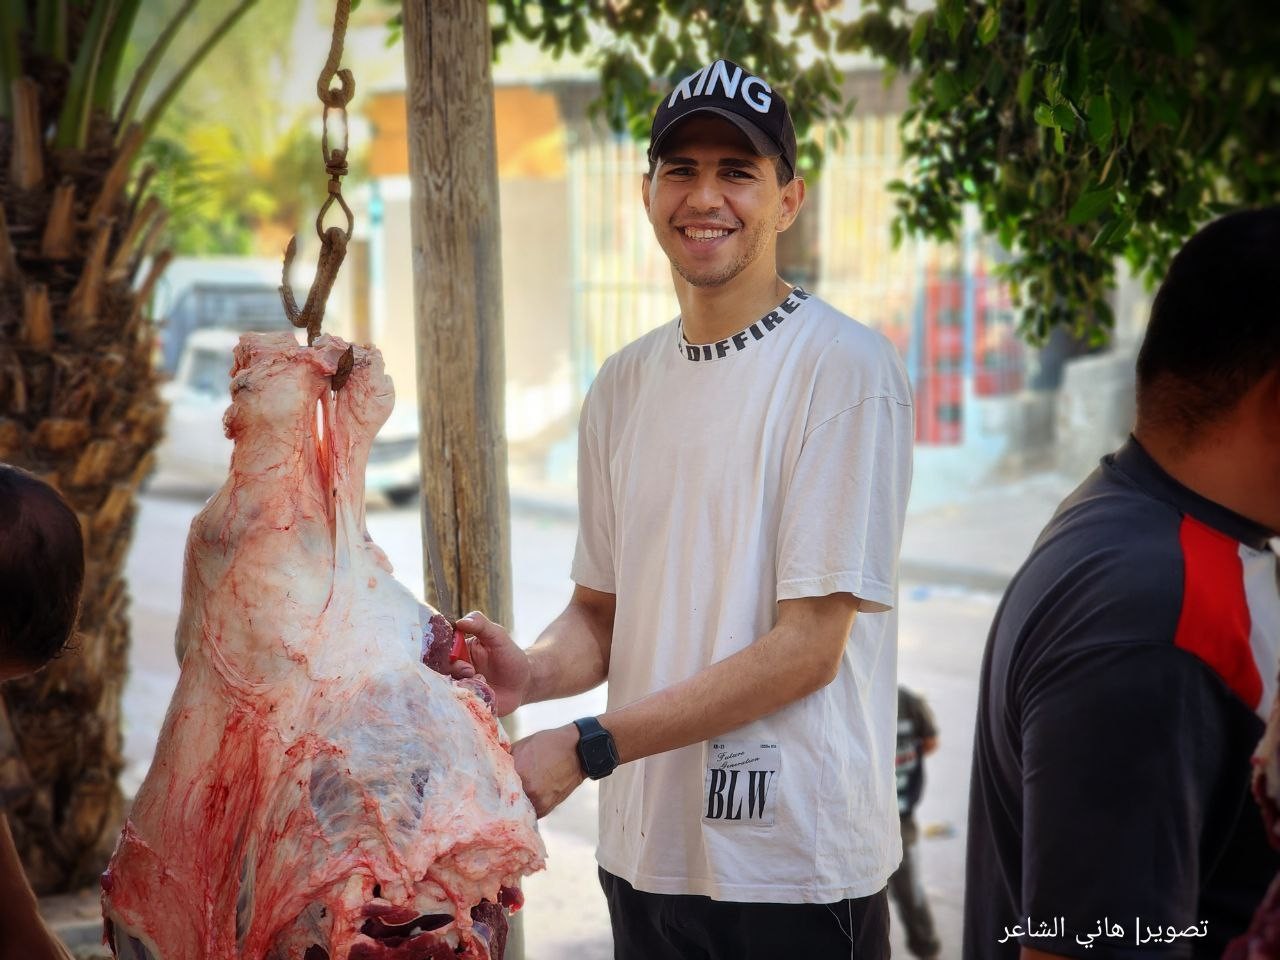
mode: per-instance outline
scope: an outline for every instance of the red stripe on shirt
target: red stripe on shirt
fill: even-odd
[[[1262,680],[1254,659],[1250,641],[1251,620],[1243,580],[1243,566],[1239,554],[1239,544],[1232,538],[1188,516],[1184,516],[1179,530],[1184,563],[1184,587],[1182,607],[1175,637],[1177,646],[1194,654],[1215,671],[1250,708],[1257,710],[1262,696]]]

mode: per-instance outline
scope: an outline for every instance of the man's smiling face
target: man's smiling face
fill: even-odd
[[[753,265],[772,273],[776,271],[776,236],[793,221],[804,192],[798,180],[780,187],[773,158],[758,156],[747,139],[734,125],[715,116],[692,116],[665,138],[653,174],[644,178],[644,204],[657,238],[677,273],[695,287],[723,286]]]

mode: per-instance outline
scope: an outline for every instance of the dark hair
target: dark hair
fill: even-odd
[[[782,155],[778,154],[765,158],[772,160],[774,165],[778,184],[780,188],[786,187],[796,176]],[[657,159],[650,159],[648,167],[647,176],[652,179],[656,171]]]
[[[1174,257],[1154,301],[1148,327],[1137,358],[1137,407],[1139,422],[1172,431],[1184,442],[1195,438],[1202,429],[1230,411],[1267,371],[1280,368],[1280,320],[1275,287],[1280,261],[1280,205],[1228,214],[1201,228]]]
[[[79,519],[60,494],[45,482],[18,468],[0,463],[0,660],[37,669],[61,652],[72,634],[78,613],[84,576],[84,547]]]

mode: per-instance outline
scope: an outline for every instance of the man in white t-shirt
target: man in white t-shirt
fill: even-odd
[[[601,780],[598,859],[619,958],[889,957],[885,884],[901,858],[894,769],[896,738],[896,569],[911,470],[912,406],[903,364],[887,339],[780,278],[775,245],[801,209],[806,186],[795,174],[796,137],[785,102],[764,80],[720,59],[683,80],[655,111],[642,198],[657,239],[669,259],[681,314],[606,360],[583,405],[579,443],[580,531],[572,572],[576,587],[568,606],[527,651],[477,612],[458,622],[470,634],[474,668],[494,686],[501,715],[529,702],[573,695],[608,680],[607,712],[521,739],[512,750],[527,793],[543,816],[590,776]]]

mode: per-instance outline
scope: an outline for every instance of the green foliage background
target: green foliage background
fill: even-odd
[[[276,238],[268,232],[265,248],[261,246],[264,226],[291,233],[312,217],[326,196],[319,137],[312,125],[319,109],[287,116],[272,92],[292,68],[290,38],[298,7],[298,0],[273,0],[257,4],[222,40],[215,54],[202,64],[174,101],[144,148],[141,159],[157,166],[152,188],[169,210],[168,232],[171,245],[179,254],[278,254]],[[125,67],[130,73],[179,6],[182,0],[161,0],[142,4],[125,56]],[[173,71],[225,13],[224,3],[199,4],[175,42],[165,67]]]
[[[945,239],[954,235],[964,203],[977,205],[984,227],[1015,253],[1008,270],[1023,301],[1023,328],[1035,339],[1059,323],[1100,340],[1113,322],[1107,296],[1120,255],[1152,281],[1161,277],[1171,256],[1199,224],[1235,206],[1273,203],[1280,196],[1280,13],[1272,3],[1132,0],[1028,0],[1008,3],[941,0],[935,9],[912,17],[898,0],[883,0],[840,32],[840,48],[868,50],[911,75],[911,108],[903,118],[903,141],[912,176],[899,183],[899,230]]]

